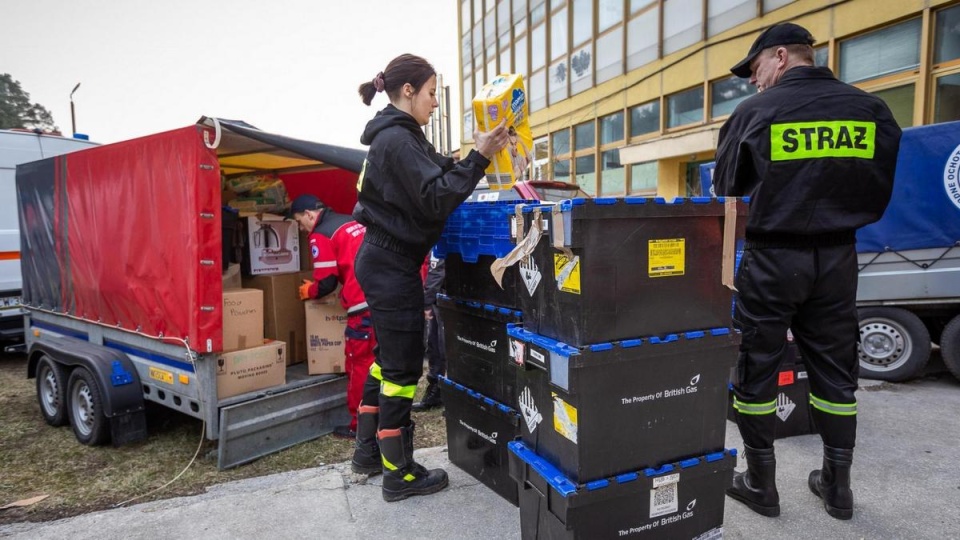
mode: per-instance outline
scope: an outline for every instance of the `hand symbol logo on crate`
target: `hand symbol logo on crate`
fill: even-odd
[[[537,427],[543,418],[541,414],[535,405],[532,393],[529,387],[525,387],[519,399],[519,407],[528,429],[531,433],[535,431]]]
[[[777,415],[782,421],[786,421],[796,407],[796,404],[783,393],[779,393],[777,401]]]

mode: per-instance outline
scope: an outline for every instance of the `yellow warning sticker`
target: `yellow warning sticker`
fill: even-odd
[[[554,260],[555,266],[554,276],[556,276],[557,286],[560,291],[576,294],[581,294],[580,267],[578,256],[574,256],[572,260],[562,253],[554,253]]]
[[[566,402],[555,393],[551,392],[554,408],[554,427],[557,432],[571,441],[576,444],[578,441],[577,437],[578,428],[577,409]]]
[[[174,380],[173,373],[168,371],[163,370],[153,367],[149,367],[149,375],[151,379],[157,380],[172,385]]]
[[[649,240],[648,249],[648,263],[649,269],[648,276],[652,278],[657,277],[675,276],[684,275],[685,271],[685,239],[680,238],[678,239],[655,239]]]

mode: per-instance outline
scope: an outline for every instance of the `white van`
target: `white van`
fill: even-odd
[[[15,178],[17,165],[97,145],[86,140],[76,139],[53,135],[16,130],[0,130],[0,341],[21,340],[23,335],[23,310],[19,307],[22,284],[20,260],[20,237]]]

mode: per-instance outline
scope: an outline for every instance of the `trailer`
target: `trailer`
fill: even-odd
[[[860,342],[859,353],[862,377],[900,382],[921,374],[931,355],[931,343],[938,343],[945,365],[960,379],[960,121],[906,128],[901,141],[892,199],[882,219],[859,230],[857,236],[859,271],[857,299],[860,322]]]
[[[5,346],[5,350],[22,348],[23,334],[23,316],[25,312],[20,306],[22,283],[20,264],[20,240],[15,182],[16,165],[97,145],[85,139],[63,137],[56,134],[22,130],[5,130],[0,130],[0,340]]]
[[[203,421],[205,438],[218,441],[218,467],[223,470],[327,433],[348,420],[344,375],[308,375],[304,363],[286,367],[283,384],[224,398],[218,397],[218,377],[228,367],[223,346],[223,235],[221,178],[248,172],[272,172],[288,185],[291,193],[311,188],[342,207],[348,204],[366,153],[267,133],[242,122],[203,117],[196,125],[20,165],[16,175],[22,257],[24,318],[29,378],[35,378],[40,411],[48,425],[71,425],[77,440],[84,444],[125,444],[146,438],[145,404],[151,402]]]

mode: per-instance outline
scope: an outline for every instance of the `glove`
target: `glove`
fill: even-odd
[[[304,279],[301,286],[299,288],[299,300],[307,300],[311,298],[310,291],[311,286],[316,282],[310,280]]]

